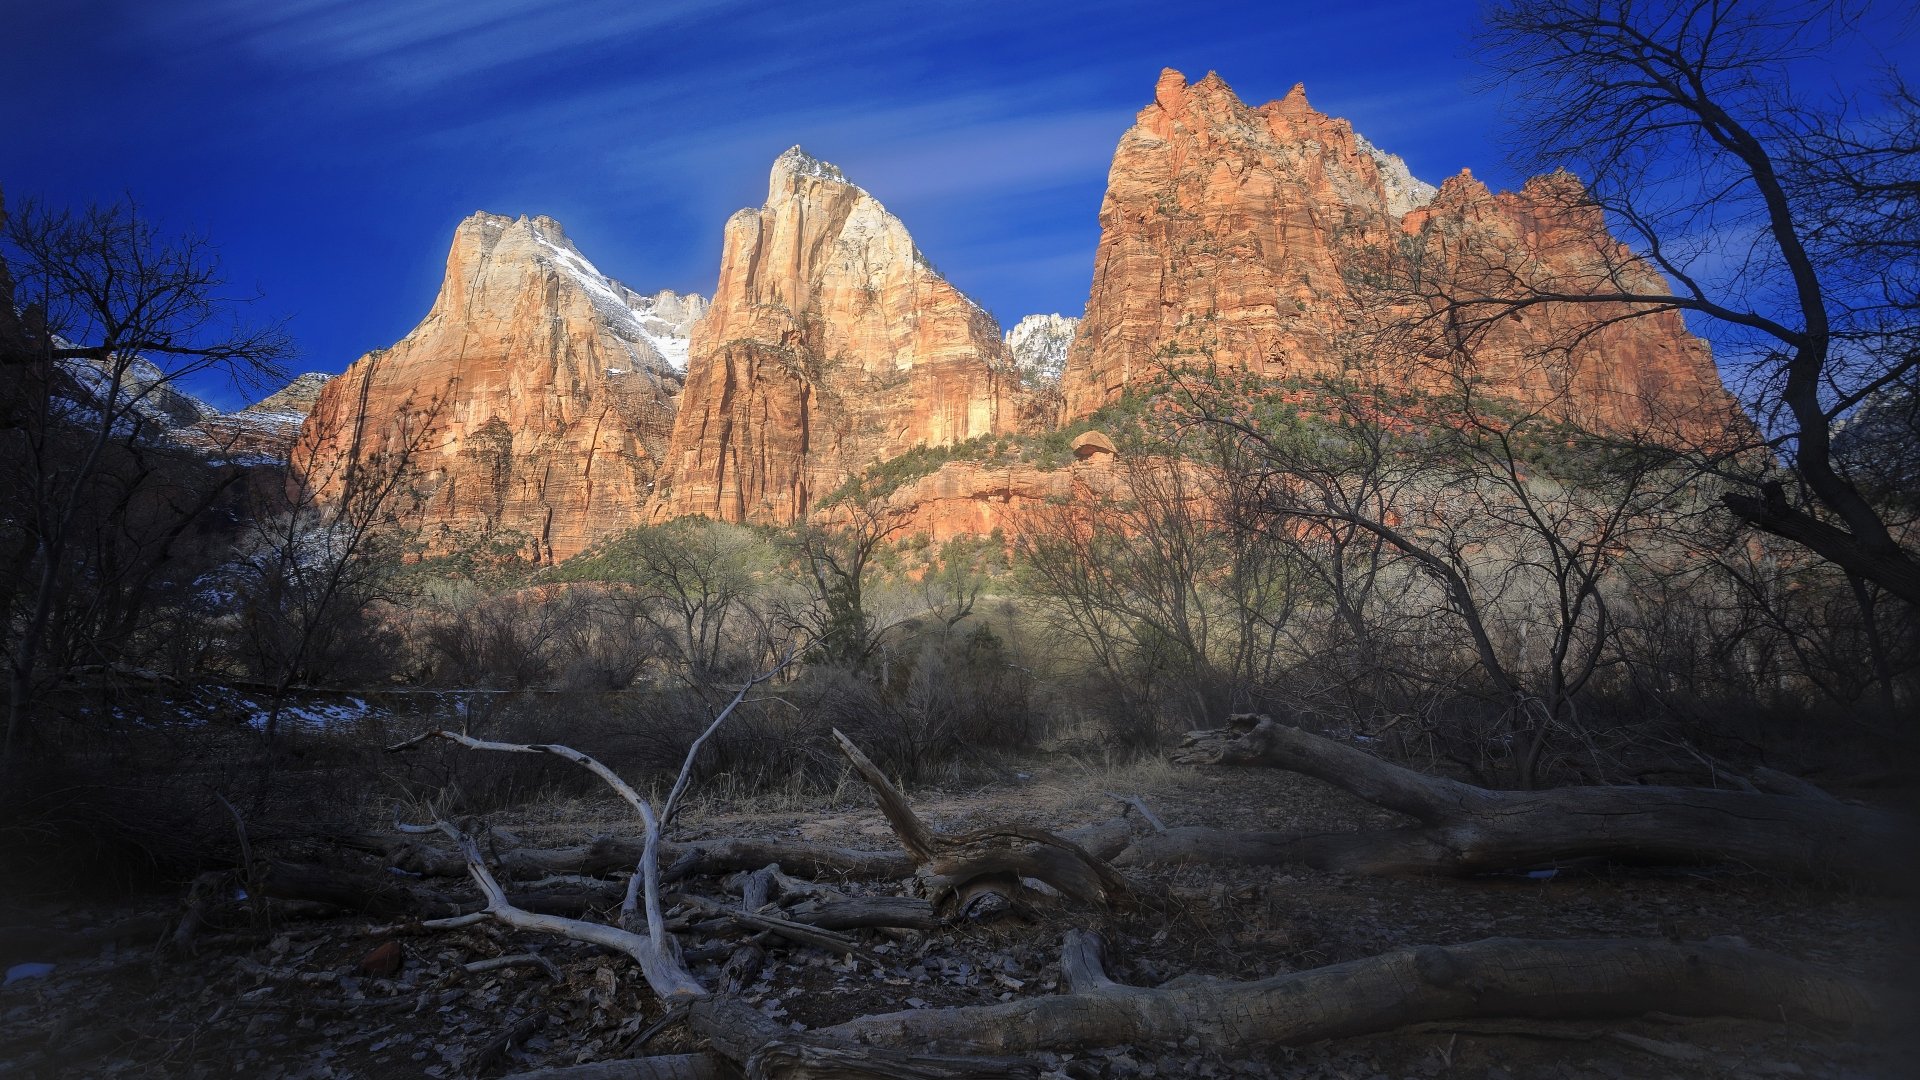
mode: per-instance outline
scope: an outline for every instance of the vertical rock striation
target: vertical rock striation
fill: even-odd
[[[374,468],[410,452],[418,519],[430,549],[446,550],[478,539],[513,546],[540,562],[564,559],[601,538],[640,524],[672,426],[690,324],[705,311],[701,297],[636,293],[595,270],[550,217],[511,218],[481,213],[464,220],[456,230],[441,290],[426,318],[398,344],[363,356],[321,390],[292,454],[294,470],[328,499],[342,495],[352,462]]]
[[[920,445],[941,446],[1015,428],[1019,378],[995,320],[942,277],[918,251],[902,223],[834,167],[794,147],[774,161],[765,206],[736,213],[725,225],[720,277],[709,312],[693,331],[685,389],[667,453],[668,480],[656,494],[651,511],[657,518],[697,514],[738,521],[790,524],[854,473]]]
[[[1362,365],[1386,365],[1372,373],[1413,388],[1437,389],[1466,373],[1489,395],[1553,407],[1597,427],[1624,428],[1689,416],[1724,417],[1730,403],[1704,344],[1690,336],[1674,312],[1632,319],[1582,334],[1628,312],[1622,305],[1528,316],[1490,331],[1466,352],[1450,352],[1431,341],[1386,347],[1380,331],[1433,310],[1407,288],[1409,267],[1419,266],[1426,289],[1544,285],[1569,291],[1658,278],[1608,236],[1604,222],[1569,176],[1538,178],[1520,192],[1494,195],[1464,171],[1437,189],[1414,178],[1400,159],[1379,151],[1342,121],[1314,111],[1298,85],[1283,99],[1250,109],[1213,73],[1193,84],[1169,69],[1115,152],[1101,214],[1102,231],[1089,303],[1062,380],[1067,417],[1083,416],[1175,368],[1199,366],[1279,378],[1339,375]]]

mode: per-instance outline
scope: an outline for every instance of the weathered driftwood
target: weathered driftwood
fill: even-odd
[[[1071,839],[1047,831],[1018,825],[1005,825],[951,835],[933,830],[918,817],[904,795],[848,737],[836,730],[832,733],[839,747],[872,792],[899,841],[919,867],[937,904],[983,883],[995,889],[1018,893],[1023,877],[1038,880],[1076,902],[1103,906],[1131,892],[1128,882],[1105,861]]]
[[[1820,799],[1728,790],[1642,786],[1578,787],[1525,792],[1492,790],[1408,770],[1349,746],[1261,717],[1237,717],[1235,727],[1188,736],[1190,762],[1279,767],[1329,782],[1373,804],[1408,815],[1421,824],[1404,829],[1304,836],[1178,828],[1143,837],[1115,861],[1120,866],[1189,861],[1304,864],[1346,872],[1460,875],[1548,866],[1567,860],[1596,857],[1642,864],[1735,864],[1817,881],[1842,881],[1912,888],[1916,866],[1899,854],[1912,849],[1914,822],[1892,813]]]
[[[689,1021],[693,1029],[707,1039],[715,1051],[740,1065],[747,1077],[792,1080],[968,1080],[1038,1078],[1038,1066],[1018,1057],[928,1053],[923,1048],[899,1049],[912,1044],[867,1044],[814,1032],[798,1033],[775,1023],[750,1006],[722,997],[692,1002]]]
[[[722,838],[661,845],[662,880],[670,884],[691,876],[708,876],[755,869],[778,862],[787,872],[808,877],[889,880],[911,876],[915,865],[903,852],[862,850],[820,843],[762,838]],[[489,850],[489,859],[497,875],[503,879],[528,880],[560,875],[602,876],[630,871],[640,859],[643,844],[636,840],[603,835],[583,844],[552,848],[508,847]],[[337,834],[329,838],[341,846],[376,854],[398,869],[431,877],[463,877],[466,873],[464,861],[453,849],[412,840],[359,834]]]
[[[1905,1017],[1905,1006],[1891,992],[1778,955],[1733,943],[1680,944],[1668,941],[1489,939],[1463,945],[1404,949],[1357,961],[1250,982],[1184,978],[1150,990],[1108,981],[1099,959],[1098,939],[1086,935],[1068,940],[1062,967],[1075,992],[983,1006],[908,1011],[862,1017],[815,1033],[823,1037],[968,1055],[1015,1054],[1197,1038],[1212,1051],[1232,1055],[1264,1047],[1379,1032],[1423,1022],[1489,1017],[1598,1018],[1660,1012],[1683,1015],[1743,1017],[1847,1027],[1881,1025]]]
[[[467,855],[471,876],[486,900],[485,912],[491,919],[517,929],[553,934],[623,952],[639,964],[643,976],[660,999],[669,1002],[705,996],[706,991],[685,968],[676,938],[665,931],[663,916],[645,935],[622,928],[583,920],[526,911],[513,905],[502,887],[489,872],[475,842],[447,823],[439,822],[435,825],[451,835]],[[658,912],[657,895],[647,897],[648,912]]]
[[[740,1073],[730,1062],[716,1054],[686,1054],[625,1059],[537,1070],[512,1074],[505,1080],[738,1080]]]
[[[643,912],[645,931],[528,911],[514,905],[488,866],[475,840],[452,823],[439,819],[429,826],[409,826],[395,820],[396,830],[412,834],[439,831],[453,840],[485,901],[484,916],[517,929],[557,935],[623,952],[638,964],[645,980],[663,1002],[687,1008],[690,1025],[750,1078],[924,1078],[928,1080],[1038,1076],[1033,1064],[1012,1059],[985,1059],[862,1046],[829,1037],[794,1032],[775,1025],[761,1013],[726,997],[716,998],[688,971],[677,939],[667,929],[658,864],[662,825],[684,785],[677,785],[659,813],[624,780],[593,758],[564,745],[494,743],[439,729],[390,748],[403,749],[436,737],[476,750],[550,754],[576,763],[597,774],[638,812],[645,830],[639,864],[628,883],[622,910],[623,924],[636,927]],[[773,916],[732,909],[689,895],[689,905],[722,913],[728,919],[825,947],[851,942],[837,934]]]

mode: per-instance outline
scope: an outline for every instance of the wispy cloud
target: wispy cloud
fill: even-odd
[[[199,6],[153,5],[150,30],[213,52],[236,48],[262,62],[291,70],[357,69],[391,86],[422,87],[493,73],[514,65],[588,46],[615,42],[689,20],[717,18],[742,5],[739,0],[585,0],[561,7],[542,0],[397,0],[372,4],[360,0],[220,0]]]

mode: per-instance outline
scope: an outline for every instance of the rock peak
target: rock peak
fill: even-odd
[[[1233,94],[1232,88],[1226,82],[1217,72],[1211,70],[1198,82],[1193,84],[1196,89],[1204,89],[1211,92],[1224,92],[1228,94]]]
[[[797,143],[778,156],[773,163],[772,175],[776,183],[782,175],[806,176],[840,183],[849,183],[843,171],[836,166],[812,155]]]
[[[352,457],[394,452],[400,431],[418,430],[418,501],[409,512],[433,551],[479,536],[508,540],[536,562],[566,558],[604,537],[640,523],[670,432],[691,326],[705,309],[701,298],[668,293],[642,295],[603,274],[576,248],[553,217],[476,214],[464,219],[455,232],[439,294],[427,316],[392,348],[367,354],[320,389],[292,456],[292,466],[323,498],[339,496]]]
[[[1254,110],[1238,105],[1215,74],[1190,87],[1170,70],[1116,149],[1100,216],[1102,231],[1084,320],[1074,333],[1060,387],[1064,416],[1079,418],[1161,379],[1163,368],[1145,357],[1200,356],[1212,367],[1280,380],[1339,376],[1354,362],[1355,329],[1424,312],[1417,302],[1374,287],[1380,268],[1401,265],[1410,243],[1431,280],[1460,282],[1479,290],[1486,275],[1515,274],[1559,288],[1587,288],[1597,267],[1617,266],[1620,253],[1598,213],[1579,213],[1577,181],[1565,176],[1533,181],[1523,193],[1494,197],[1466,171],[1437,190],[1413,177],[1404,161],[1371,145],[1347,122],[1310,109],[1303,86]],[[1551,407],[1582,423],[1625,429],[1672,414],[1717,417],[1726,398],[1707,353],[1672,312],[1599,327],[1574,351],[1555,347],[1560,326],[1514,321],[1486,341],[1475,361],[1491,393],[1534,407]],[[1382,374],[1417,390],[1446,389],[1446,377],[1415,362]],[[1196,248],[1216,257],[1193,260]]]
[[[1017,420],[1011,360],[994,319],[931,268],[901,221],[835,168],[795,146],[776,159],[765,205],[733,214],[725,227],[719,280],[711,307],[693,332],[685,387],[666,457],[673,471],[649,504],[656,521],[689,513],[776,524],[802,520],[818,500],[873,464],[920,446],[943,446],[1011,429]]]

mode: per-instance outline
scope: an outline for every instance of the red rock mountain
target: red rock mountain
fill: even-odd
[[[720,276],[709,312],[693,329],[687,379],[652,514],[657,518],[697,514],[738,521],[790,524],[854,473],[919,445],[942,446],[1017,427],[1019,378],[995,320],[942,277],[918,251],[902,223],[834,167],[794,147],[775,160],[764,207],[739,211],[725,225]]]
[[[715,298],[640,295],[598,273],[551,220],[476,215],[458,226],[439,297],[423,322],[394,347],[367,354],[322,390],[294,452],[294,465],[325,495],[339,495],[346,462],[387,459],[411,446],[426,540],[440,549],[491,536],[541,560],[560,560],[638,523],[689,514],[781,525],[803,519],[848,478],[914,448],[1045,427],[1088,414],[1173,367],[1208,364],[1275,378],[1321,376],[1385,363],[1384,378],[1415,388],[1442,388],[1458,355],[1415,342],[1384,348],[1378,330],[1431,310],[1394,283],[1402,267],[1417,260],[1431,278],[1471,288],[1501,274],[1568,289],[1661,284],[1610,237],[1570,176],[1538,178],[1519,192],[1495,194],[1464,172],[1434,189],[1338,120],[1313,111],[1299,87],[1282,100],[1250,109],[1215,75],[1193,84],[1169,70],[1114,154],[1086,317],[1030,317],[1003,340],[994,319],[932,269],[899,220],[834,167],[793,148],[773,163],[766,202],[727,221]],[[1731,407],[1707,351],[1671,312],[1593,328],[1628,308],[1537,309],[1486,334],[1467,365],[1487,393],[1552,407],[1597,427],[1639,427],[1665,406],[1685,420]],[[956,461],[893,492],[893,508],[940,536],[992,530],[1026,507],[1111,489],[1122,472],[1097,453],[1057,475]],[[1589,332],[1572,351],[1546,348],[1581,329]]]
[[[1582,204],[1578,183],[1565,176],[1534,180],[1521,192],[1495,195],[1464,171],[1437,190],[1413,178],[1401,160],[1376,149],[1346,123],[1311,109],[1301,88],[1256,109],[1245,106],[1216,74],[1191,84],[1170,68],[1117,148],[1100,217],[1102,228],[1090,298],[1062,378],[1066,417],[1084,416],[1172,367],[1206,364],[1278,378],[1336,374],[1387,355],[1365,332],[1419,309],[1382,287],[1411,251],[1426,255],[1426,271],[1460,281],[1501,273],[1572,289],[1600,285],[1603,268],[1625,266],[1625,278],[1654,284],[1658,278],[1609,238],[1598,212]],[[1540,314],[1497,328],[1473,352],[1469,368],[1488,393],[1539,404],[1566,390],[1562,406],[1576,419],[1612,429],[1642,425],[1658,410],[1723,415],[1729,403],[1705,344],[1690,336],[1674,312],[1634,319],[1607,327],[1568,353],[1543,347],[1567,338],[1574,319]],[[1387,377],[1427,389],[1445,380],[1430,345],[1391,360]],[[1584,327],[1626,311],[1588,307],[1577,312]]]
[[[323,388],[293,452],[293,467],[326,498],[339,496],[351,461],[378,463],[410,451],[425,541],[437,550],[484,537],[503,541],[540,561],[565,559],[599,539],[640,523],[672,425],[688,325],[705,310],[702,298],[667,292],[645,297],[605,277],[586,260],[551,219],[474,214],[457,227],[440,292],[425,320],[393,347],[366,354]]]

